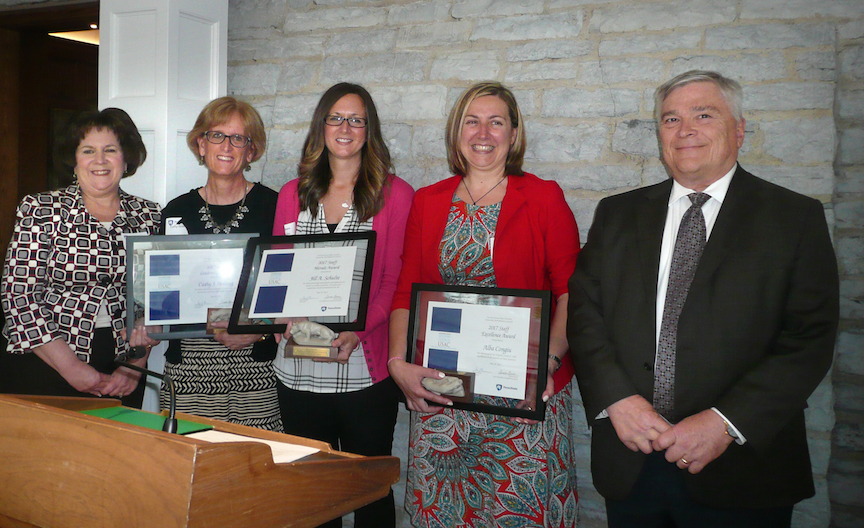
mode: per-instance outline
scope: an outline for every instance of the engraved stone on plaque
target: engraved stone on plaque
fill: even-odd
[[[285,345],[284,357],[313,358],[328,358],[335,359],[338,355],[338,348],[330,345],[338,334],[325,326],[311,321],[302,321],[293,324],[290,330],[291,337]]]

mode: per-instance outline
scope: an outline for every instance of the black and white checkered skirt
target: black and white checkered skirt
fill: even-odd
[[[230,350],[212,338],[184,339],[181,344],[182,362],[178,364],[166,362],[165,371],[174,381],[177,403],[177,411],[278,432],[283,431],[276,390],[276,379],[271,361],[254,361],[251,355],[252,347],[241,350]],[[168,392],[164,384],[160,393],[160,407],[168,409]]]

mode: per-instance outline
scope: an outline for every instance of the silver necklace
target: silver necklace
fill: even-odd
[[[342,207],[346,209],[350,207],[352,203],[354,198],[353,193],[353,189],[351,195],[351,196],[348,200],[344,200],[341,204]]]
[[[204,197],[205,205],[200,208],[198,212],[202,215],[200,219],[204,224],[204,230],[213,229],[214,234],[224,233],[229,234],[233,228],[239,227],[239,221],[242,220],[249,211],[248,207],[245,206],[245,201],[248,194],[248,184],[244,189],[244,195],[239,207],[235,210],[234,215],[230,218],[228,222],[223,225],[218,225],[212,217],[207,196],[208,193],[205,184],[204,189]]]
[[[469,197],[472,201],[472,205],[475,205],[484,198],[496,188],[505,180],[506,180],[508,176],[505,176],[497,183],[479,198],[480,199],[475,200],[471,194],[464,180],[464,175],[462,178],[462,183],[465,188],[467,193],[468,193]]]

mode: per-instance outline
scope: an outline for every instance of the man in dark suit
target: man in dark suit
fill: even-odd
[[[592,436],[592,476],[597,490],[606,498],[609,527],[789,527],[793,504],[814,494],[803,412],[808,398],[826,374],[832,360],[838,317],[838,278],[836,262],[821,203],[752,176],[736,162],[744,137],[741,86],[715,72],[689,71],[667,82],[656,91],[655,108],[663,160],[673,179],[601,200],[570,286],[568,336]]]

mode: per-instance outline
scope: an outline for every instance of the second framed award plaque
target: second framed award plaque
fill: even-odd
[[[244,264],[228,327],[229,333],[283,333],[287,326],[279,320],[292,318],[303,319],[323,325],[334,332],[363,330],[365,327],[376,235],[374,231],[351,233],[251,238],[247,247]]]
[[[408,333],[408,362],[445,372],[444,380],[424,379],[424,387],[452,400],[455,408],[541,420],[545,417],[545,404],[541,397],[546,387],[551,305],[551,292],[547,291],[423,284],[413,284]]]

